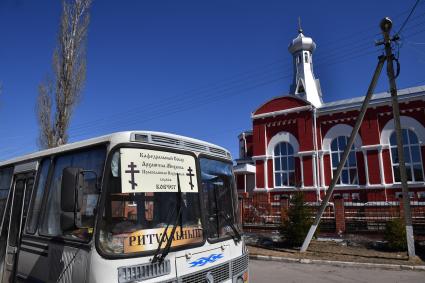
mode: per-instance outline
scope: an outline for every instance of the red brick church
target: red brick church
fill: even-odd
[[[297,190],[303,191],[308,202],[316,203],[321,201],[330,183],[333,173],[336,169],[356,120],[364,97],[358,97],[325,103],[323,102],[320,84],[313,71],[313,53],[317,45],[300,30],[298,35],[289,46],[289,51],[293,57],[294,71],[293,80],[289,94],[270,99],[260,106],[251,114],[252,130],[242,132],[239,136],[240,155],[234,168],[238,190],[241,195],[255,196],[259,205],[277,206],[282,196],[289,196]],[[367,113],[334,193],[348,202],[387,202],[397,200],[401,191],[390,92],[375,94],[370,103]],[[425,86],[398,90],[403,132],[404,149],[411,200],[425,200],[424,164],[425,148]]]

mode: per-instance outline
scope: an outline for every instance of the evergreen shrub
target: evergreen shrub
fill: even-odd
[[[296,192],[290,201],[290,206],[288,210],[287,219],[283,222],[281,227],[280,232],[283,237],[286,244],[293,247],[297,247],[301,246],[308,232],[313,221],[311,217],[311,210],[306,204],[304,200],[304,196],[302,192]]]
[[[391,220],[386,223],[384,238],[388,243],[388,247],[392,250],[400,251],[404,251],[407,250],[407,246],[406,235],[405,225],[403,220],[399,218],[398,218]]]

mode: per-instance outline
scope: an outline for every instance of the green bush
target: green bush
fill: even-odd
[[[311,217],[311,213],[310,208],[306,205],[304,200],[304,196],[302,192],[297,192],[299,193],[294,194],[290,202],[290,206],[288,210],[288,216],[286,221],[284,221],[280,230],[286,244],[297,247],[301,246],[308,232],[313,221]]]
[[[407,246],[406,235],[405,225],[403,220],[399,218],[398,218],[387,222],[386,224],[384,237],[385,239],[388,243],[388,247],[392,250],[403,251],[407,250]]]

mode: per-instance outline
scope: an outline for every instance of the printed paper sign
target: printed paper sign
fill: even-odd
[[[156,229],[147,229],[138,231],[131,233],[128,237],[124,238],[124,252],[129,253],[145,251],[150,250],[156,250],[163,235],[165,228],[158,228]],[[172,243],[170,247],[173,247],[195,243],[202,242],[203,240],[203,232],[202,228],[198,227],[185,227],[181,230],[179,225],[174,234]],[[167,240],[171,234],[172,230],[172,225],[170,225],[162,243],[161,248],[165,248]]]
[[[121,160],[121,169],[122,193],[171,192],[178,192],[177,173],[179,176],[181,192],[198,192],[196,165],[194,156],[154,150],[130,148],[120,148]]]

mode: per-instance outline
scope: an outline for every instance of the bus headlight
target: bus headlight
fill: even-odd
[[[239,283],[244,283],[248,282],[248,271],[245,271],[242,275],[237,278],[236,282]]]

